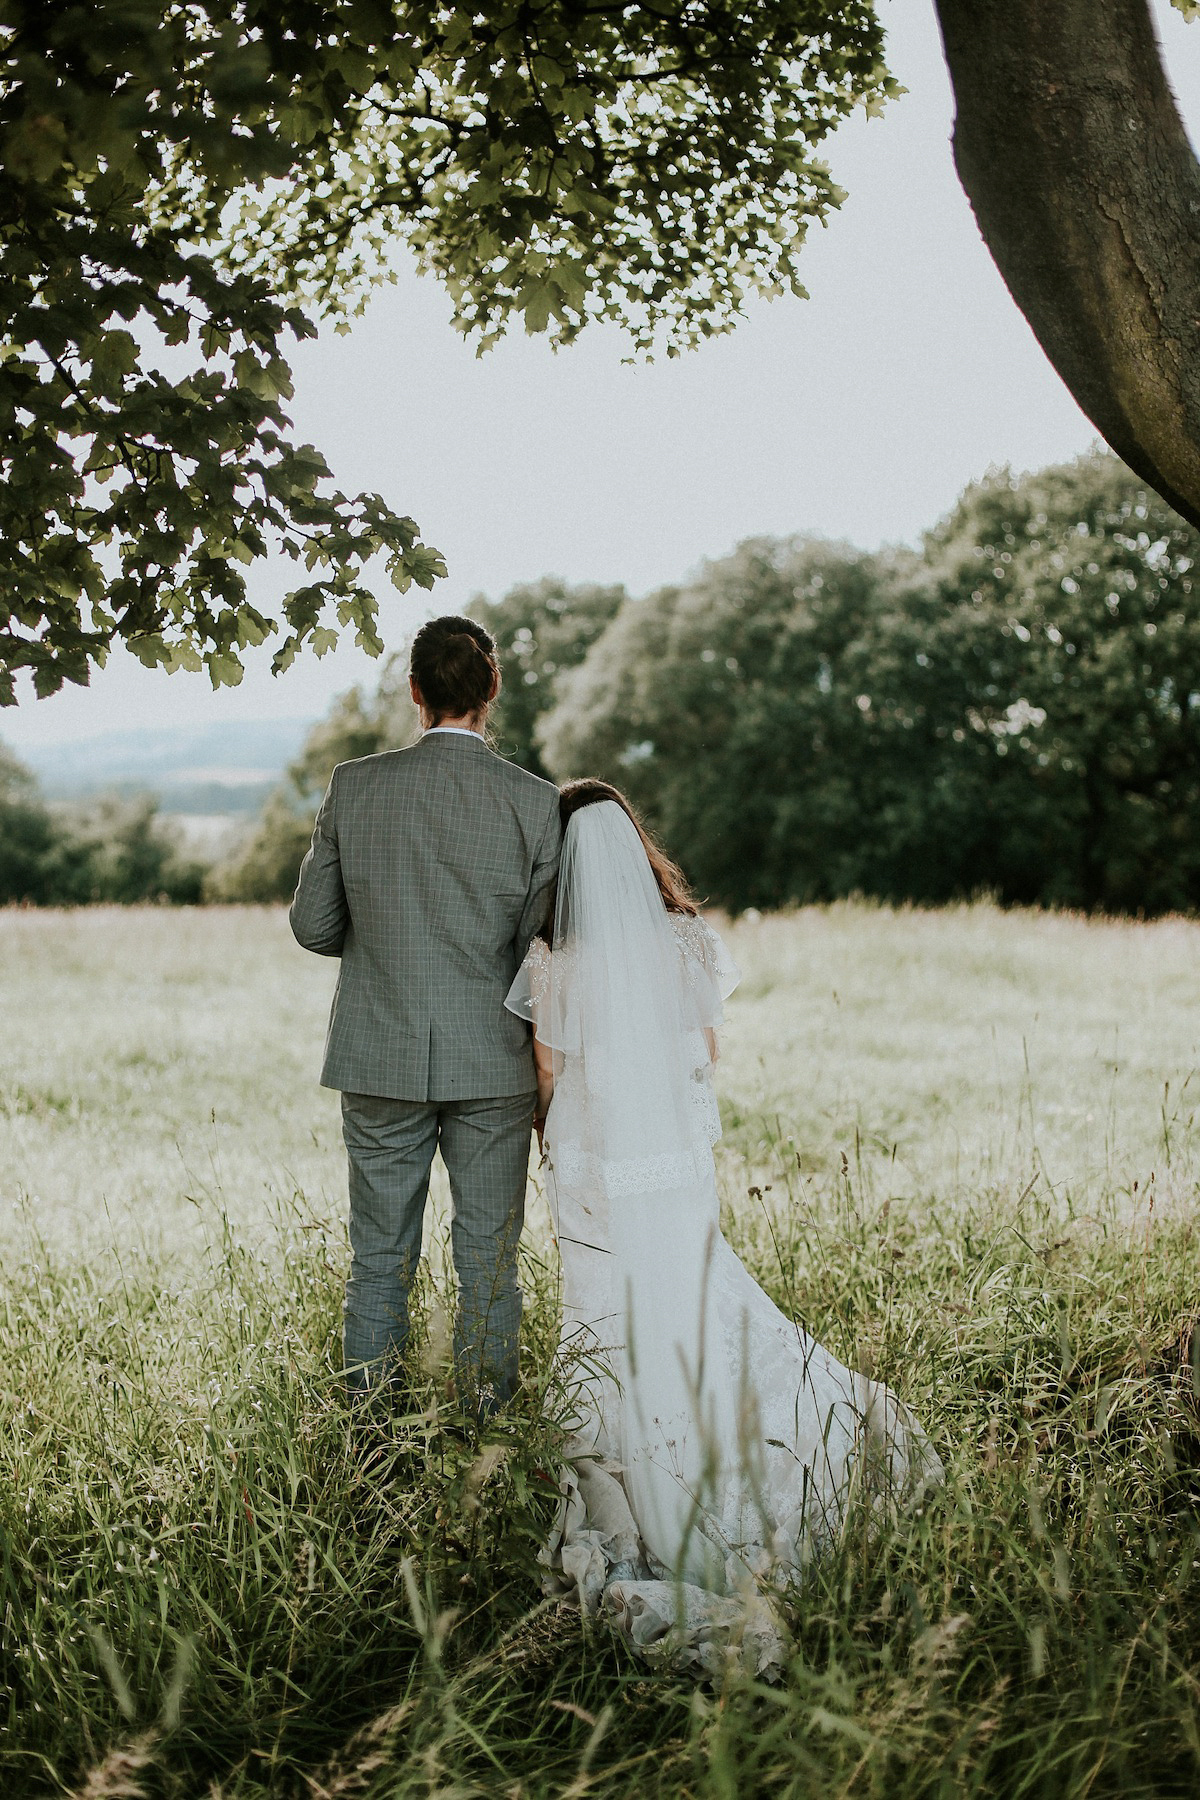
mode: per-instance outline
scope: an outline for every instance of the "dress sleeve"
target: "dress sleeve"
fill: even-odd
[[[552,952],[542,937],[534,937],[505,999],[506,1008],[534,1026],[536,1033],[540,1015],[549,998]]]
[[[741,972],[720,936],[706,921],[698,916],[675,915],[673,923],[693,993],[698,1004],[700,1023],[713,1029],[723,1022],[725,1001],[741,981]]]

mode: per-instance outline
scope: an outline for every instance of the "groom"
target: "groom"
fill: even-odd
[[[349,1164],[351,1264],[344,1302],[344,1363],[351,1392],[364,1397],[391,1383],[408,1337],[408,1297],[418,1261],[432,1158],[440,1148],[453,1195],[452,1250],[459,1288],[455,1357],[460,1400],[482,1415],[511,1396],[516,1384],[521,1297],[516,1273],[537,1082],[528,1028],[503,1007],[507,991],[546,909],[561,850],[558,789],[493,753],[485,738],[487,714],[501,687],[494,639],[474,620],[450,615],[424,625],[412,644],[409,684],[425,730],[412,747],[346,762],[334,769],[289,913],[294,936],[310,952],[341,957],[321,1076],[322,1085],[341,1090],[343,1129]]]

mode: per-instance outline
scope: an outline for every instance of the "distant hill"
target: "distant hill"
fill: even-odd
[[[33,771],[48,799],[84,800],[101,792],[155,793],[164,812],[176,814],[254,814],[302,745],[312,723],[311,719],[266,719],[109,732],[91,738],[24,749],[20,759]]]

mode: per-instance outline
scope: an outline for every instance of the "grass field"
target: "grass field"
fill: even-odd
[[[729,936],[746,978],[730,1009],[719,1079],[727,1135],[718,1157],[729,1234],[771,1292],[844,1358],[892,1380],[930,1427],[949,1472],[945,1493],[879,1538],[851,1526],[836,1554],[789,1597],[796,1648],[783,1685],[766,1689],[733,1672],[719,1690],[648,1676],[567,1606],[540,1602],[533,1560],[553,1506],[555,1270],[541,1198],[534,1194],[526,1258],[526,1390],[483,1455],[451,1431],[441,1395],[444,1188],[432,1209],[426,1408],[397,1427],[402,1446],[386,1472],[365,1473],[333,1380],[344,1247],[344,1181],[335,1102],[314,1081],[334,967],[296,951],[276,911],[0,913],[0,1389],[10,1426],[0,1450],[0,1793],[233,1797],[704,1796],[1187,1794],[1200,1790],[1200,1357],[1197,1233],[1200,926],[1097,923],[973,907],[934,915],[848,906],[738,923]]]

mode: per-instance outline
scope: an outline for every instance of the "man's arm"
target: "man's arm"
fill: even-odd
[[[300,946],[317,954],[336,956],[341,954],[349,921],[349,911],[342,877],[335,817],[335,793],[339,771],[335,769],[317,817],[311,846],[303,861],[289,915],[292,931]]]
[[[536,855],[517,937],[518,957],[523,958],[532,939],[544,922],[551,888],[558,872],[562,837],[557,796],[555,796]]]

